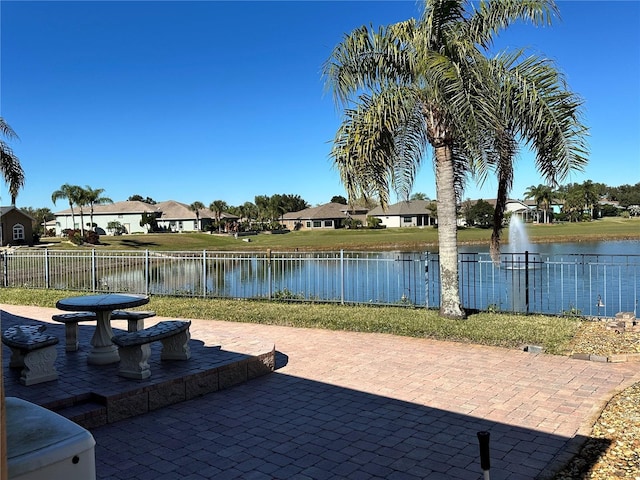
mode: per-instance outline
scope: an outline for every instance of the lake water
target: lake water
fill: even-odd
[[[640,255],[640,240],[621,240],[619,241],[585,242],[551,243],[537,243],[531,244],[531,252],[547,256],[571,254],[592,255]],[[489,253],[489,245],[464,245],[459,247],[459,253],[466,253],[475,252],[480,253]],[[511,251],[509,244],[502,245],[501,252],[506,253]]]

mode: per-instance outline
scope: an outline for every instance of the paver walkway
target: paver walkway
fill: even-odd
[[[336,479],[481,479],[477,431],[491,432],[491,476],[492,480],[546,478],[570,455],[588,432],[601,408],[616,392],[640,380],[637,364],[606,364],[514,350],[377,334],[357,333],[196,320],[192,321],[191,338],[206,342],[214,336],[227,335],[273,339],[279,353],[276,372],[233,388],[174,405],[138,417],[92,429],[96,444],[97,473],[99,479]],[[48,321],[55,309],[3,305],[3,309],[17,315]]]

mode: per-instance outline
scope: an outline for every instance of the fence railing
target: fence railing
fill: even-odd
[[[387,305],[409,305],[435,308],[439,306],[440,288],[438,254],[385,252],[259,253],[198,251],[182,252],[128,251],[17,249],[4,251],[1,256],[3,286],[42,289],[55,289],[94,292],[127,292],[144,294],[217,298],[269,299]],[[459,254],[460,297],[464,308],[472,310],[599,316],[611,316],[620,311],[635,311],[640,293],[640,255],[576,255],[546,256],[525,252],[502,254],[497,263],[484,253]]]

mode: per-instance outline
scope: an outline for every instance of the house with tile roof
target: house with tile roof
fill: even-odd
[[[124,201],[94,206],[93,222],[96,226],[96,231],[101,235],[110,233],[108,226],[111,222],[117,222],[123,227],[124,233],[148,233],[148,225],[141,226],[140,224],[145,215],[155,215],[158,226],[163,230],[172,232],[205,231],[215,220],[215,213],[208,209],[200,209],[198,217],[186,204],[171,200],[152,204],[139,201]],[[67,209],[54,214],[56,235],[61,235],[65,229],[79,229],[82,221],[85,225],[85,230],[90,228],[90,215],[87,207],[83,207],[81,216],[79,207],[74,207],[74,214],[72,220],[71,209]],[[235,222],[239,218],[223,212],[220,218]]]
[[[157,203],[155,206],[158,212],[157,222],[159,227],[167,231],[175,232],[192,231],[208,231],[215,222],[216,218],[215,212],[207,208],[199,210],[198,216],[191,210],[189,205],[176,201],[170,200]],[[222,212],[220,215],[220,221],[233,222],[240,220],[237,216]]]
[[[351,218],[362,220],[366,217],[367,210],[362,208],[353,208],[343,204],[330,202],[319,206],[305,209],[300,211],[286,213],[278,220],[284,227],[290,230],[329,229],[335,229],[344,227],[346,219]]]
[[[420,227],[434,225],[436,222],[429,207],[431,202],[424,200],[411,200],[409,201],[402,201],[389,206],[385,209],[379,206],[374,208],[368,212],[368,216],[372,216],[381,220],[381,225],[388,228],[409,227]]]
[[[147,233],[147,227],[139,225],[144,214],[156,215],[157,211],[156,206],[139,201],[122,201],[109,204],[95,205],[93,213],[93,221],[96,226],[96,231],[100,234],[110,233],[108,227],[111,222],[118,222],[123,228],[125,233]],[[88,207],[83,207],[81,215],[81,210],[78,206],[74,206],[72,215],[71,209],[67,209],[59,212],[54,213],[55,219],[55,230],[57,236],[61,236],[63,232],[68,229],[73,229],[77,230],[81,229],[81,224],[84,223],[84,230],[90,229],[91,225],[90,214]]]
[[[33,225],[34,219],[29,215],[20,210],[14,206],[0,206],[0,246],[33,245]]]

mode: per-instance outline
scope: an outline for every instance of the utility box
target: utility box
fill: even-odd
[[[7,397],[5,401],[6,409],[6,437],[8,476],[9,480],[95,480],[95,441],[90,432],[68,419],[37,405],[15,397]]]

